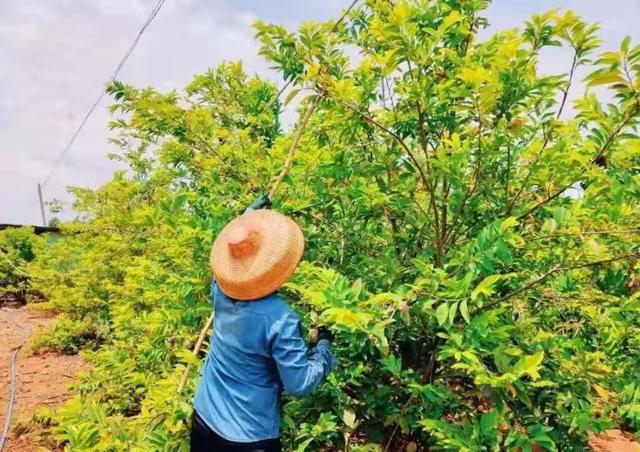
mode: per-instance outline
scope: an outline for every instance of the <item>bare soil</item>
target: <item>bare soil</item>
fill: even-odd
[[[68,399],[71,395],[67,388],[68,384],[73,381],[77,372],[86,367],[80,357],[49,352],[44,354],[30,355],[23,349],[18,352],[16,366],[15,402],[13,409],[11,433],[4,449],[6,451],[35,451],[40,450],[34,441],[39,431],[32,430],[16,435],[15,425],[27,426],[39,406],[56,406]],[[6,419],[10,385],[10,370],[11,358],[15,349],[24,343],[30,330],[34,335],[40,329],[53,323],[55,318],[49,314],[28,309],[24,307],[0,309],[0,431],[3,427]]]
[[[631,434],[616,429],[605,431],[602,435],[589,434],[589,444],[593,451],[598,452],[640,452],[640,443],[636,442]]]

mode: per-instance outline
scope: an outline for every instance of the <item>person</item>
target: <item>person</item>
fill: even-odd
[[[299,226],[291,219],[274,211],[258,208],[266,205],[263,199],[253,204],[244,214],[228,223],[214,241],[210,262],[213,275],[211,294],[215,314],[209,350],[195,396],[191,442],[191,451],[269,452],[282,450],[279,436],[280,416],[280,398],[283,391],[294,396],[304,396],[324,380],[335,364],[330,342],[331,336],[328,330],[322,330],[315,347],[309,351],[302,337],[300,321],[289,305],[276,292],[291,276],[302,257],[304,250],[304,238]]]

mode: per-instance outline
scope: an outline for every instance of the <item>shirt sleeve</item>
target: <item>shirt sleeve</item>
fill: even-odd
[[[273,324],[271,329],[272,333],[271,349],[283,386],[287,393],[296,396],[302,396],[308,394],[321,382],[335,366],[335,359],[331,351],[330,343],[325,340],[319,341],[315,348],[310,351],[301,336],[300,321],[293,312],[289,312]]]
[[[214,277],[211,282],[210,293],[212,305],[212,309],[215,313],[215,300],[217,293],[219,289],[216,281]]]

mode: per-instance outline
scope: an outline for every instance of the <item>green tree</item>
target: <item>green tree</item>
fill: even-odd
[[[535,16],[522,27],[479,40],[487,1],[364,1],[341,22],[307,23],[294,33],[276,25],[256,23],[262,54],[293,88],[289,98],[306,96],[299,107],[305,128],[291,169],[273,207],[296,217],[308,237],[306,260],[285,290],[307,325],[323,323],[335,330],[339,368],[311,398],[287,400],[283,428],[288,450],[399,450],[410,443],[446,450],[582,449],[587,433],[618,424],[634,429],[640,421],[640,297],[638,293],[638,228],[640,144],[637,129],[640,112],[640,49],[625,38],[619,50],[598,55],[597,29],[574,14],[554,11]],[[198,375],[194,371],[183,395],[175,392],[184,365],[198,361],[188,352],[209,311],[207,254],[214,234],[256,194],[265,193],[282,166],[294,134],[280,130],[281,105],[274,85],[245,75],[240,64],[228,63],[195,78],[183,93],[138,89],[118,82],[111,84],[114,139],[129,170],[97,190],[73,189],[84,222],[65,226],[72,234],[42,250],[28,267],[49,308],[65,313],[64,320],[40,345],[93,347],[84,354],[94,367],[77,383],[78,397],[55,413],[41,413],[41,419],[54,423],[53,435],[74,450],[172,450],[186,447],[190,402]],[[562,45],[572,53],[563,74],[543,76],[537,72],[542,49]],[[568,100],[578,68],[589,67],[588,88],[570,110]],[[602,85],[613,92],[612,100],[602,103],[591,89]]]

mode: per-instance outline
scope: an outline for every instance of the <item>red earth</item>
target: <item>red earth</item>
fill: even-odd
[[[604,434],[600,435],[589,434],[589,444],[594,452],[640,452],[640,444],[634,440],[633,436],[620,430],[607,430]]]
[[[85,367],[80,357],[49,352],[42,354],[30,355],[22,348],[18,353],[16,363],[16,376],[15,397],[10,434],[3,451],[32,451],[43,450],[35,444],[35,438],[39,432],[33,429],[17,435],[16,425],[27,426],[38,407],[45,406],[56,406],[68,399],[71,395],[67,388],[68,384],[73,381],[77,372]],[[52,324],[55,320],[52,315],[22,307],[16,308],[0,308],[0,435],[6,421],[10,384],[10,370],[11,358],[15,349],[24,343],[28,335],[28,330],[35,334],[40,329]]]

